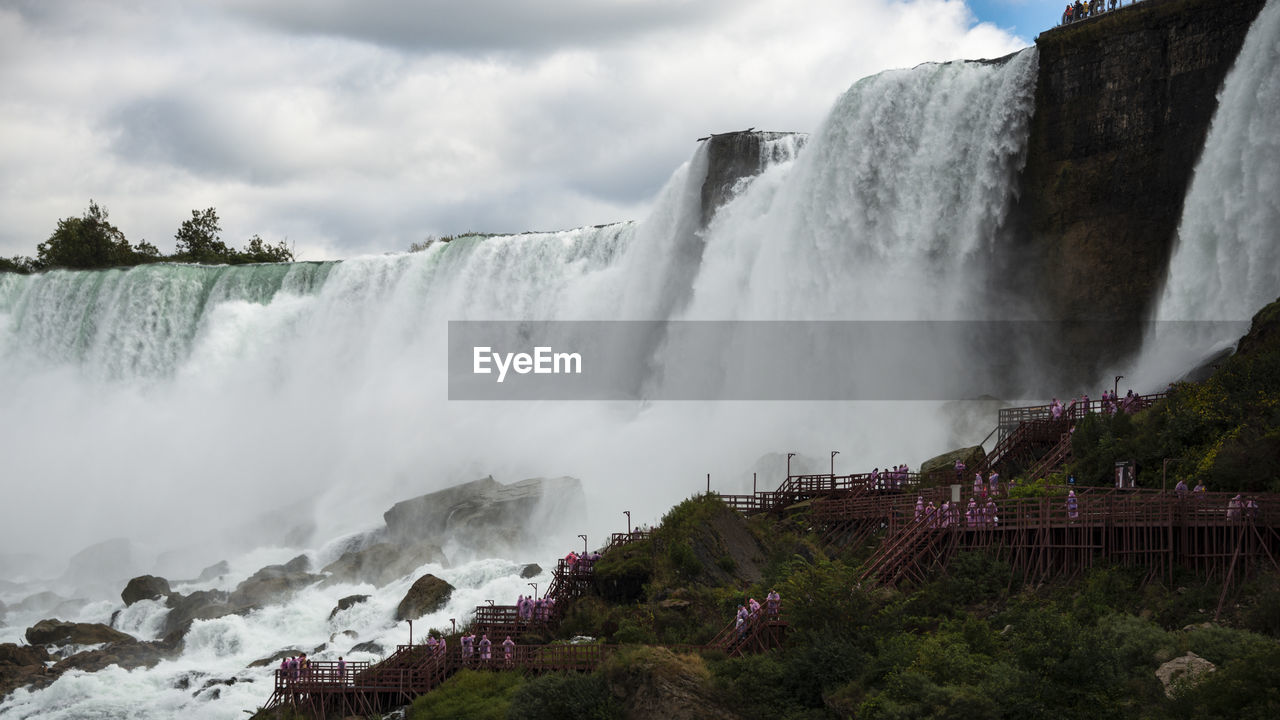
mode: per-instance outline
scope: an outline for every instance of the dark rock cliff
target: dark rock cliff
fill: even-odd
[[[1044,316],[1057,319],[1132,321],[1146,319],[1164,279],[1187,189],[1217,105],[1217,95],[1264,0],[1146,0],[1100,17],[1043,32],[1036,41],[1039,51],[1039,78],[1021,195],[1022,263],[1016,281],[1035,293]]]
[[[802,146],[807,135],[797,133],[756,131],[750,130],[710,135],[704,139],[707,143],[707,171],[701,194],[701,226],[705,227],[710,221],[716,209],[733,197],[743,180],[757,175],[771,163],[784,161],[790,159],[790,149]],[[795,137],[795,143],[790,145],[772,142],[791,137]]]

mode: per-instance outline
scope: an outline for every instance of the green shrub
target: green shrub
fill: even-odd
[[[487,672],[462,670],[431,692],[417,698],[410,707],[407,714],[408,720],[433,720],[437,718],[449,718],[453,720],[502,720],[507,717],[513,694],[525,684],[524,676],[514,672]]]
[[[568,718],[587,720],[611,720],[622,717],[622,707],[609,691],[604,679],[599,674],[551,673],[529,680],[516,690],[512,697],[507,716],[511,720],[564,720]]]

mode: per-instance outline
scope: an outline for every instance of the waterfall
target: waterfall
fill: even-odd
[[[207,551],[201,562],[215,562],[224,543],[262,544],[313,524],[324,538],[365,526],[395,500],[492,473],[503,481],[571,473],[586,480],[589,498],[605,502],[604,528],[623,505],[656,514],[697,487],[706,470],[732,484],[756,457],[789,444],[820,454],[835,446],[859,466],[918,460],[947,441],[926,409],[877,410],[878,424],[866,427],[866,409],[855,404],[766,405],[767,422],[754,421],[751,407],[700,403],[450,403],[444,345],[450,320],[776,320],[986,318],[993,313],[985,267],[999,251],[1002,226],[1023,159],[1037,63],[1034,47],[1001,61],[934,64],[880,74],[853,85],[809,140],[770,134],[762,140],[760,175],[738,185],[707,228],[701,226],[701,190],[708,166],[705,147],[675,171],[643,221],[555,232],[460,238],[415,253],[362,257],[336,262],[236,267],[153,265],[117,270],[0,277],[0,393],[14,410],[0,418],[0,447],[19,486],[0,512],[7,541],[39,530],[53,516],[66,528],[45,550],[64,553],[127,528],[140,539]],[[623,348],[643,369],[680,355],[660,331]]]
[[[1280,242],[1276,242],[1280,219],[1280,3],[1272,1],[1265,6],[1250,29],[1218,96],[1218,106],[1187,194],[1166,281],[1155,312],[1155,322],[1138,363],[1142,376],[1172,380],[1202,359],[1234,343],[1244,333],[1253,314],[1280,295]]]

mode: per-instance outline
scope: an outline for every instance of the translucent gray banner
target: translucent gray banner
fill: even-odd
[[[1164,353],[1195,358],[1204,356],[1215,344],[1236,339],[1248,329],[1248,322],[1078,323],[1026,321],[450,321],[448,345],[449,400],[959,400],[987,395],[1001,398],[1044,397],[1065,392],[1060,383],[1096,378],[1100,357],[1130,352],[1145,344],[1159,346]]]

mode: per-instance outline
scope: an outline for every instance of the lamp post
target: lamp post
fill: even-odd
[[[530,585],[533,589],[534,597],[536,599],[538,596],[538,588],[536,582],[531,582],[526,584]]]
[[[408,619],[409,629],[409,645],[412,646],[413,644],[413,621]]]
[[[631,512],[628,510],[623,512],[625,516],[626,514],[627,520],[627,533],[629,537],[631,534]]]
[[[792,452],[787,454],[787,478],[789,479],[791,476],[791,472],[790,467],[791,463],[791,459],[796,453]]]
[[[1114,382],[1113,389],[1113,402],[1115,399],[1116,395],[1118,392],[1118,383],[1119,379],[1122,379],[1126,376],[1121,375],[1117,375]]]
[[[584,545],[584,555],[586,555],[588,551],[587,546],[587,535],[583,534],[579,534],[577,537],[583,539]]]
[[[830,456],[831,465],[830,466],[830,471],[832,486],[833,490],[835,486],[834,477],[835,479],[834,468],[834,457],[839,454],[839,451],[831,451]]]
[[[452,627],[452,632],[451,634],[455,635],[457,634],[456,625],[456,619],[452,618],[450,620]]]

